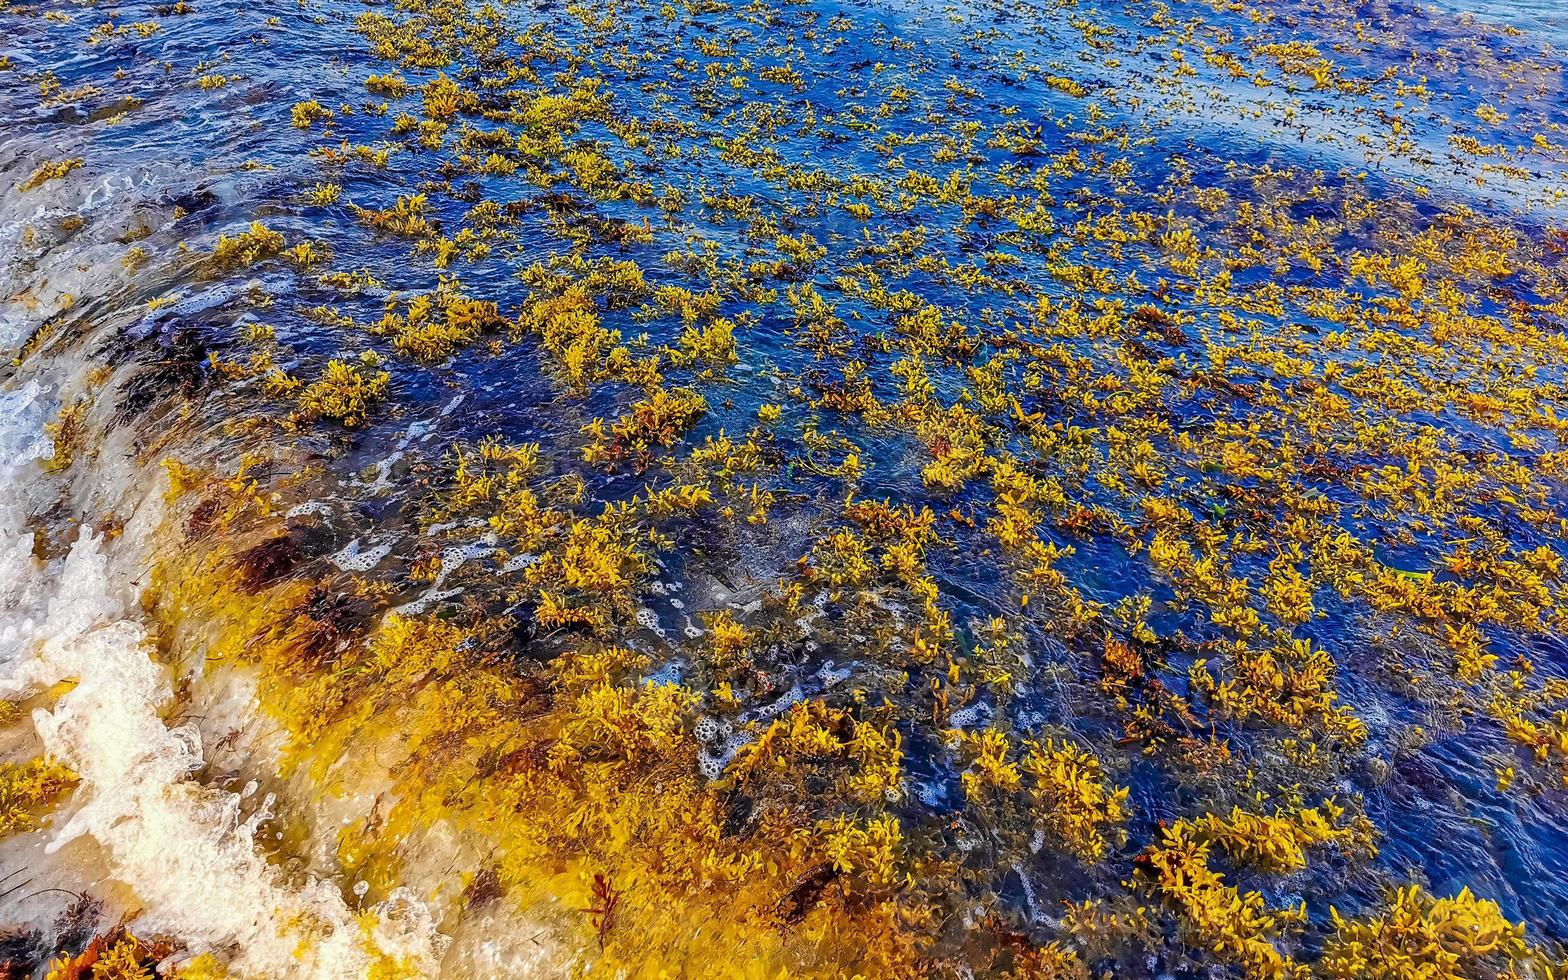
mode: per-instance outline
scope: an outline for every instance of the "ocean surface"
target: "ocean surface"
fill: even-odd
[[[4,976],[367,977],[1543,977],[1562,974],[1568,941],[1568,587],[1568,12],[1553,3],[1246,0],[1199,2],[532,2],[44,3],[0,5],[0,911]]]
[[[1492,2],[1488,0],[1477,0],[1477,2],[1458,2],[1441,4],[1438,9],[1461,13],[1471,13],[1491,23],[1511,25],[1561,49],[1568,41],[1568,11],[1548,0],[1521,0],[1517,2]]]

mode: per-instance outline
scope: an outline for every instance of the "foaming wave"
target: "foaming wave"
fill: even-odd
[[[153,644],[135,612],[137,590],[131,576],[120,572],[102,538],[85,527],[65,557],[51,561],[35,558],[33,534],[25,529],[24,493],[52,448],[42,429],[48,399],[36,383],[0,395],[0,591],[0,697],[23,699],[67,681],[73,685],[49,707],[33,711],[32,722],[47,753],[77,772],[82,782],[59,815],[45,853],[63,856],[74,842],[94,841],[104,863],[95,876],[129,887],[140,910],[132,929],[177,939],[195,953],[210,951],[227,957],[236,976],[347,978],[391,970],[396,975],[433,976],[447,944],[428,909],[404,891],[361,913],[350,907],[334,884],[317,879],[291,881],[269,862],[255,839],[267,807],[244,818],[242,795],[203,784],[191,776],[203,766],[201,736],[193,724],[167,725],[160,711],[174,696],[169,672],[152,658]],[[7,840],[0,851],[21,845]]]

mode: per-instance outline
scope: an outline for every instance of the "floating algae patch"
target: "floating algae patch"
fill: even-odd
[[[1295,2],[657,3],[392,3],[65,5],[0,6],[0,229],[3,259],[0,524],[0,952],[15,975],[1545,978],[1562,973],[1568,933],[1568,646],[1564,645],[1568,384],[1568,114],[1561,54],[1524,19],[1456,18],[1417,6]]]

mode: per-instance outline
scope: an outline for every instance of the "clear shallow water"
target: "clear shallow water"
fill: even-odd
[[[1370,917],[1407,881],[1445,898],[1468,886],[1553,951],[1568,936],[1561,756],[1550,735],[1568,656],[1560,640],[1563,362],[1561,203],[1565,110],[1548,21],[1512,6],[1522,38],[1400,6],[1142,7],[800,5],[783,11],[625,8],[614,19],[542,6],[370,8],[410,27],[389,33],[358,4],[278,11],[236,7],[9,10],[4,88],[10,390],[47,391],[48,412],[17,420],[19,445],[50,439],[57,464],[26,460],[5,490],[18,515],[16,582],[44,582],[107,551],[99,625],[123,625],[116,663],[168,688],[159,713],[131,713],[161,775],[122,783],[94,752],[113,729],[18,722],[14,757],[57,748],[83,779],[51,830],[14,837],[10,864],[108,903],[99,914],[64,896],[11,895],[19,950],[72,952],[134,907],[133,931],[250,974],[364,975],[389,955],[414,975],[725,968],[1002,973],[1019,947],[1052,943],[1123,975],[1203,972],[1199,900],[1149,872],[1169,824],[1242,809],[1286,820],[1332,797],[1375,829],[1376,855],[1333,836],[1283,874],[1213,841],[1201,863],[1278,911],[1306,902],[1306,922],[1248,934],[1317,969],[1335,934],[1328,908]],[[20,701],[69,721],[31,665],[57,611],[17,584],[6,660]],[[1046,739],[1082,747],[1076,782],[1128,790],[1125,806],[1086,803],[1042,772],[1007,773]],[[450,293],[496,304],[476,330],[414,331],[408,301],[455,277]],[[1065,901],[1158,906],[1153,922],[1120,921],[1106,940],[1064,921]],[[797,727],[802,746],[748,772],[777,718]],[[158,890],[157,867],[183,854],[208,890]],[[1497,659],[1469,676],[1455,666],[1470,627]],[[873,959],[900,949],[879,919],[928,945],[908,965]],[[690,391],[702,408],[664,419],[656,396]],[[92,799],[118,799],[138,830],[119,834]],[[476,448],[486,437],[539,449],[533,462]],[[374,942],[346,954],[352,913],[364,911]],[[868,842],[893,822],[895,874]],[[721,434],[750,447],[701,455]],[[1302,646],[1327,652],[1325,684]],[[1006,749],[987,769],[987,732]]]

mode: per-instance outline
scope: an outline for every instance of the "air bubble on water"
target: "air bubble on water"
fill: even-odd
[[[383,459],[378,461],[372,465],[376,474],[375,479],[368,483],[361,483],[370,491],[377,491],[389,487],[391,474],[394,467],[407,453],[400,449],[391,453]]]
[[[368,571],[373,568],[391,552],[393,546],[388,543],[361,548],[360,539],[356,537],[344,548],[329,558],[331,562],[344,571]]]
[[[1041,922],[1042,917],[1038,907],[1036,895],[1033,885],[1021,864],[1015,861],[1011,866],[1013,871],[1018,875],[1023,887],[1025,902],[1028,912],[1029,921],[1033,923]]]
[[[511,573],[523,570],[538,561],[538,556],[531,553],[524,553],[512,557],[501,566],[500,571],[504,573]]]
[[[716,720],[709,716],[703,716],[694,723],[693,734],[699,741],[708,742],[715,740],[719,734],[719,726]]]
[[[660,635],[664,635],[664,630],[660,623],[657,613],[653,609],[646,607],[640,607],[635,614],[635,620],[639,626]]]
[[[1026,730],[1031,730],[1039,728],[1046,724],[1049,720],[1046,713],[1033,709],[1019,712],[1015,719],[1014,724]],[[1032,689],[1026,685],[1020,685],[1015,689],[1015,694],[1026,693]]]
[[[667,589],[664,583],[656,580],[649,582],[647,587],[650,592],[657,595],[663,595],[667,594]]]
[[[990,709],[982,703],[978,702],[953,712],[950,717],[950,721],[953,727],[964,728],[972,727],[984,723],[990,717]]]
[[[677,662],[668,662],[656,672],[645,677],[648,682],[656,685],[677,684],[681,682],[682,674],[681,665]]]
[[[432,588],[419,597],[407,603],[395,607],[388,612],[392,614],[411,616],[421,615],[432,605],[460,595],[464,590],[460,588],[441,590]]]
[[[677,609],[684,609],[685,605],[681,600],[673,598],[669,600],[671,606]]]
[[[804,696],[800,687],[796,685],[786,692],[777,701],[758,709],[757,716],[764,719],[770,719],[782,713],[803,700]]]
[[[835,667],[831,660],[824,663],[818,670],[817,675],[827,686],[835,686],[851,676],[853,668],[849,666],[841,667]]]
[[[704,634],[703,630],[695,625],[692,621],[688,619],[683,630],[685,636],[689,639],[695,639],[699,638]]]
[[[449,547],[440,552],[441,566],[441,576],[437,584],[448,574],[455,571],[468,562],[491,554],[495,549],[489,544],[482,542],[474,542],[467,545]]]
[[[711,780],[719,778],[739,750],[752,742],[751,737],[736,735],[724,739],[717,751],[713,751],[705,747],[699,750],[699,765],[706,777]],[[720,723],[709,717],[705,717],[699,721],[699,725],[704,721],[712,723],[713,727],[708,733],[712,738],[721,735],[731,726],[726,722]]]
[[[331,507],[323,501],[316,501],[312,500],[296,505],[285,512],[285,518],[290,519],[308,515],[312,515],[331,518],[334,513]]]

